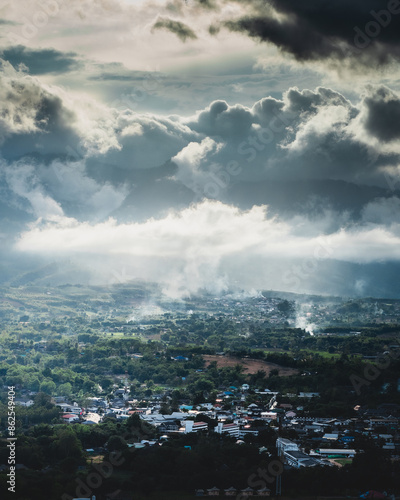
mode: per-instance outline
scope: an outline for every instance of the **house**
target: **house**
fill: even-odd
[[[54,401],[56,404],[59,403],[64,403],[66,402],[66,398],[63,396],[55,396],[54,398],[53,396]],[[90,399],[89,397],[88,399]]]
[[[277,413],[272,411],[264,411],[266,412],[261,412],[261,418],[263,419],[272,420],[276,420],[277,418]]]
[[[61,403],[56,406],[60,407],[65,413],[72,413],[78,415],[82,412],[81,408],[76,405],[76,403],[71,405],[72,404],[63,403]]]
[[[300,392],[298,397],[301,398],[305,398],[310,399],[314,397],[319,397],[320,395],[320,393],[318,392]]]
[[[63,422],[71,423],[77,421],[79,421],[79,416],[76,415],[71,413],[65,413],[67,414],[63,414],[62,419],[65,421]]]
[[[337,434],[339,433],[325,433],[322,437],[323,440],[335,441],[338,440],[339,435]]]
[[[258,495],[256,496],[270,496],[271,492],[271,490],[269,488],[265,487],[264,488],[257,490],[256,494]]]
[[[198,496],[204,496],[204,492],[205,493],[203,489],[196,489],[195,491],[195,495]]]
[[[379,426],[383,425],[390,426],[394,426],[398,425],[399,421],[399,419],[395,418],[386,418],[382,417],[384,418],[371,418],[369,421],[370,426],[374,427],[375,426]]]
[[[231,487],[229,488],[224,490],[225,497],[226,496],[236,496],[237,492],[237,489],[233,487]]]
[[[254,492],[254,490],[252,488],[248,487],[246,488],[241,490],[241,495],[244,496],[253,496]]]
[[[33,405],[34,403],[35,402],[31,399],[27,398],[16,398],[15,401],[15,405],[17,405],[25,407],[29,407]]]
[[[212,488],[208,489],[207,490],[207,495],[210,496],[218,496],[220,495],[220,491],[219,488],[215,487]]]

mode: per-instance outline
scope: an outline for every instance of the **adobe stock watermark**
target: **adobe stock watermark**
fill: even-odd
[[[400,175],[394,176],[396,175],[390,175],[386,170],[384,173],[384,177],[389,188],[392,192],[397,190],[399,186],[398,186],[400,183]]]
[[[41,0],[36,3],[37,9],[34,13],[31,18],[23,16],[20,23],[22,25],[17,32],[8,30],[7,37],[10,43],[15,44],[20,44],[25,45],[25,42],[37,36],[40,30],[47,26],[51,18],[56,16],[60,11],[60,7],[64,0]]]
[[[284,283],[292,290],[299,289],[304,281],[310,278],[317,273],[318,270],[322,261],[329,259],[333,255],[335,246],[333,243],[331,238],[327,237],[320,237],[318,243],[314,249],[311,257],[304,260],[301,264],[293,265],[285,271],[282,278]]]
[[[8,415],[7,424],[8,436],[6,440],[7,442],[8,456],[7,463],[9,467],[9,471],[7,474],[7,479],[8,491],[15,493],[16,491],[16,442],[17,438],[15,437],[16,431],[16,424],[15,401],[15,386],[8,386],[7,402],[8,410],[7,417]]]
[[[131,88],[129,92],[121,93],[119,97],[110,103],[110,107],[119,110],[117,111],[132,110],[137,109],[138,105],[149,98],[149,94],[157,91],[161,84],[162,77],[159,65],[156,68],[146,67],[146,73],[144,78],[140,85]]]
[[[84,480],[80,478],[75,479],[76,484],[75,495],[74,497],[69,494],[65,493],[62,495],[61,500],[72,500],[75,498],[91,497],[95,491],[103,485],[103,481],[111,477],[115,469],[122,466],[126,461],[126,460],[121,451],[113,451],[109,453],[108,459],[98,464],[92,464],[93,470],[88,474]],[[142,437],[148,435],[147,431],[141,423],[140,430],[135,428],[130,431],[132,432],[125,432],[121,435],[119,437],[122,443],[127,444],[126,439],[130,439]],[[119,489],[108,494],[108,497],[112,498],[120,493]],[[130,446],[127,451],[132,452],[136,449]]]
[[[354,45],[359,49],[365,49],[371,44],[372,40],[378,37],[381,33],[383,29],[387,28],[392,21],[393,16],[400,14],[400,0],[389,0],[385,9],[381,10],[377,12],[371,9],[370,14],[373,19],[365,24],[364,29],[362,29],[358,26],[354,27],[355,34],[354,39]]]
[[[197,182],[190,186],[196,195],[196,199],[200,200],[205,196],[212,199],[217,199],[222,190],[226,189],[230,183],[232,178],[237,176],[242,172],[242,168],[237,160],[231,160],[224,167],[215,163],[210,166],[210,170],[207,174],[206,181],[202,186]]]
[[[92,464],[94,471],[90,472],[84,480],[78,478],[74,480],[77,484],[74,497],[66,493],[62,494],[61,500],[72,500],[76,498],[90,497],[94,491],[102,486],[104,479],[108,479],[113,473],[115,467],[120,467],[125,461],[121,451],[117,451],[109,453],[109,461],[104,461],[99,464]],[[115,495],[120,492],[118,491],[112,493]]]
[[[291,112],[285,113],[274,110],[273,111],[274,116],[267,127],[260,128],[251,136],[245,141],[241,142],[238,146],[238,154],[243,156],[247,155],[246,161],[249,163],[254,161],[260,152],[264,150],[266,146],[272,143],[276,138],[276,136],[284,133],[298,115]]]
[[[274,459],[268,463],[267,467],[259,467],[256,472],[249,476],[248,481],[248,486],[257,490],[257,491],[262,490],[269,489],[267,485],[272,485],[278,477],[282,475],[284,469],[283,462],[278,459]],[[236,500],[241,500],[248,499],[248,494],[242,492],[237,495]]]
[[[370,363],[366,364],[363,373],[363,377],[353,373],[350,377],[350,381],[357,395],[360,395],[362,387],[367,386],[367,387],[381,375],[383,371],[389,367],[393,360],[400,358],[400,343],[397,341],[398,345],[395,349],[391,348],[391,350],[386,352],[377,358],[376,364]]]

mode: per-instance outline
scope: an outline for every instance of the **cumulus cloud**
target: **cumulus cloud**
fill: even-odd
[[[116,149],[111,149],[102,157],[102,161],[116,164],[127,170],[136,169],[144,169],[158,167],[162,165],[181,150],[191,140],[197,139],[198,135],[188,127],[178,121],[169,118],[147,114],[138,114],[127,110],[117,114],[114,124],[114,132],[118,145]]]
[[[0,81],[0,92],[3,96],[0,129],[3,157],[11,162],[30,154],[30,161],[47,165],[58,157],[57,169],[61,172],[63,168],[76,175],[75,185],[87,186],[92,177],[92,187],[103,190],[99,200],[106,196],[110,207],[118,208],[131,189],[139,190],[146,183],[154,183],[162,179],[184,185],[192,191],[192,200],[204,197],[228,200],[232,189],[241,189],[242,183],[316,181],[342,181],[360,186],[367,184],[385,189],[389,171],[394,183],[398,177],[399,147],[396,138],[396,115],[400,100],[396,93],[384,86],[369,87],[357,102],[351,102],[337,91],[322,87],[312,90],[292,88],[283,94],[282,99],[265,97],[250,107],[218,100],[191,117],[165,116],[107,107],[90,98],[66,93],[63,89],[48,86],[5,63]],[[55,188],[48,194],[65,207],[70,190],[67,184],[64,190]],[[49,185],[45,167],[36,171],[43,179],[43,185]],[[314,196],[327,199],[327,192],[315,186]],[[254,203],[270,203],[267,197],[259,200],[253,191]],[[71,160],[83,161],[79,167],[70,168]],[[144,202],[150,209],[151,199]],[[97,199],[93,191],[89,199]],[[332,188],[333,198],[338,194]]]
[[[385,126],[394,134],[392,122],[395,122],[396,106],[400,101],[398,95],[383,86],[370,87],[357,103],[352,103],[341,94],[331,89],[320,87],[313,91],[293,88],[286,92],[281,100],[269,97],[256,102],[251,109],[240,105],[229,106],[225,101],[217,101],[185,122],[190,128],[212,139],[215,146],[210,147],[211,142],[204,142],[198,146],[190,145],[174,158],[179,167],[178,178],[185,182],[198,183],[204,187],[210,176],[220,175],[219,192],[238,181],[278,180],[283,181],[304,180],[338,180],[359,184],[366,183],[386,187],[385,171],[398,163],[398,143],[382,141],[380,136],[385,134]],[[376,122],[371,118],[375,104],[382,102],[390,103]],[[190,151],[194,156],[191,160]]]

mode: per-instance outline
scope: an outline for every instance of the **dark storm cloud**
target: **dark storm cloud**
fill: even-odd
[[[379,0],[338,0],[334,2],[323,2],[319,0],[310,0],[303,2],[296,0],[271,0],[266,3],[252,0],[247,1],[251,12],[242,18],[229,20],[224,24],[232,31],[244,32],[250,36],[275,45],[283,51],[291,54],[299,61],[321,60],[330,59],[339,60],[344,57],[354,58],[361,64],[370,64],[383,65],[400,58],[400,39],[399,35],[400,15],[400,1],[390,0],[383,2]]]
[[[21,64],[28,66],[30,75],[58,74],[65,73],[74,70],[79,69],[82,63],[77,58],[76,53],[65,53],[52,49],[30,49],[20,45],[3,49],[0,53],[1,58],[9,62],[12,66],[16,68]]]
[[[390,142],[400,138],[400,101],[398,97],[386,87],[380,87],[377,92],[365,98],[364,102],[367,109],[366,117],[364,126],[370,134],[376,137],[383,142]]]
[[[173,20],[168,18],[159,18],[159,20],[153,25],[153,29],[165,29],[175,34],[184,42],[188,39],[196,39],[197,37],[193,30],[182,22]]]

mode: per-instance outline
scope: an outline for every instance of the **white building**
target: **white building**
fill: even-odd
[[[299,451],[299,448],[297,444],[290,440],[285,438],[281,438],[279,437],[276,442],[276,446],[279,454],[283,453],[283,454],[288,451]]]
[[[208,429],[208,424],[205,422],[199,421],[201,422],[196,422],[192,420],[187,420],[182,422],[182,424],[184,428],[184,432],[185,434],[193,432],[207,431]]]
[[[262,419],[275,420],[277,419],[277,414],[276,412],[268,411],[263,411],[265,412],[261,412],[261,417]]]
[[[322,464],[320,461],[304,453],[299,450],[293,450],[289,451],[285,451],[284,454],[285,462],[293,467],[297,468],[308,467],[314,467]]]
[[[227,424],[222,423],[224,422],[218,422],[216,429],[215,427],[215,432],[220,433],[220,434],[225,433],[233,437],[239,437],[240,432],[240,428],[238,424],[233,423]]]

